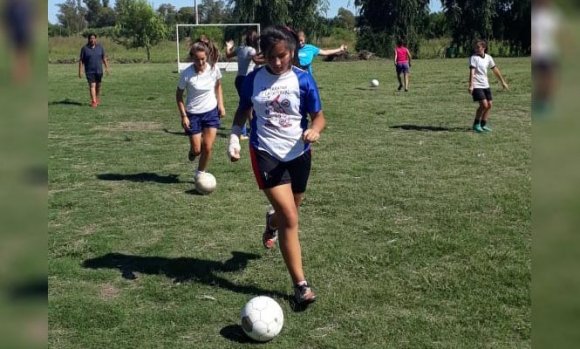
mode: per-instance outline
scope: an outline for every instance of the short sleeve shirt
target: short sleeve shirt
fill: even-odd
[[[261,67],[249,74],[244,80],[241,92],[240,105],[240,110],[253,108],[253,115],[250,139],[250,143],[254,148],[265,151],[280,161],[290,161],[300,156],[310,148],[310,144],[302,141],[302,133],[308,128],[308,114],[319,112],[322,108],[317,85],[311,74],[296,67],[281,75],[271,74],[266,67]]]
[[[237,76],[245,76],[255,67],[252,61],[252,57],[256,56],[256,51],[253,47],[249,46],[241,46],[236,49],[238,68]]]
[[[96,44],[93,48],[88,45],[83,46],[80,53],[80,59],[83,64],[85,69],[85,73],[101,74],[103,73],[102,62],[105,56],[105,50],[100,44]]]
[[[208,63],[202,73],[197,73],[193,64],[181,72],[178,84],[178,89],[187,91],[186,104],[186,111],[193,114],[205,113],[214,109],[217,107],[217,100],[215,92],[215,88],[217,81],[221,79],[222,75],[220,69],[215,66],[212,68]]]
[[[475,69],[473,80],[473,88],[488,88],[490,87],[487,75],[488,73],[488,69],[492,69],[496,66],[494,60],[490,55],[486,54],[482,57],[476,54],[475,54],[470,57],[470,63],[469,61],[470,69]]]
[[[310,44],[307,44],[300,48],[298,53],[299,63],[301,67],[308,70],[312,75],[312,69],[311,65],[313,60],[320,52],[320,48]]]

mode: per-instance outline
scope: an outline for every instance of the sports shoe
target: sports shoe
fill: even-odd
[[[262,239],[263,244],[266,249],[273,249],[278,239],[278,233],[277,229],[272,229],[270,225],[270,221],[275,212],[276,211],[272,208],[271,208],[267,211],[266,216],[266,224]]]
[[[400,84],[397,89],[399,91],[403,88],[402,84],[401,86]]]
[[[480,124],[477,124],[473,126],[473,131],[477,133],[481,133],[484,132],[484,131],[481,126]]]
[[[314,292],[310,286],[306,283],[306,284],[299,285],[295,285],[294,288],[294,301],[299,305],[303,305],[311,303],[315,301],[316,300],[316,296]]]
[[[482,129],[483,131],[487,132],[491,132],[492,130],[491,128],[486,125],[487,126],[483,126]]]

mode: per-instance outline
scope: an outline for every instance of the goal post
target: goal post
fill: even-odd
[[[248,29],[254,28],[260,36],[260,23],[233,23],[231,24],[176,24],[176,39],[177,61],[177,67],[179,73],[188,68],[192,63],[188,61],[188,47],[183,45],[189,44],[188,38],[196,39],[203,34],[207,35],[218,47],[221,50],[225,40],[236,39],[241,39],[244,27]],[[227,72],[232,71],[237,71],[238,66],[236,61],[229,62],[227,61],[222,61],[215,64],[222,70]],[[222,51],[219,56],[224,56]]]

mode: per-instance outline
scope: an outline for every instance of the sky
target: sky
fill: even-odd
[[[336,16],[339,8],[343,7],[355,13],[354,0],[330,0],[330,8],[326,16],[331,18]],[[171,3],[177,8],[188,6],[193,6],[194,2],[193,0],[156,0],[154,1],[150,0],[154,8],[156,8],[163,3]],[[48,20],[52,23],[57,23],[56,16],[58,12],[57,4],[62,3],[64,0],[48,0]],[[431,0],[430,5],[431,11],[439,11],[441,8],[441,0]],[[114,6],[114,0],[110,0],[111,6]],[[198,6],[203,0],[198,0]]]

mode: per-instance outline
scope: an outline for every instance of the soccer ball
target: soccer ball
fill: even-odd
[[[371,86],[375,87],[379,86],[379,81],[377,79],[373,79],[372,81],[371,79]]]
[[[241,311],[241,326],[244,332],[251,338],[257,341],[264,342],[271,340],[280,333],[284,322],[284,315],[281,307],[274,299],[264,296],[257,296],[248,301]]]
[[[210,173],[209,172],[205,172],[199,174],[195,181],[195,187],[198,192],[202,194],[209,194],[215,190],[216,188],[216,180],[214,176]]]

